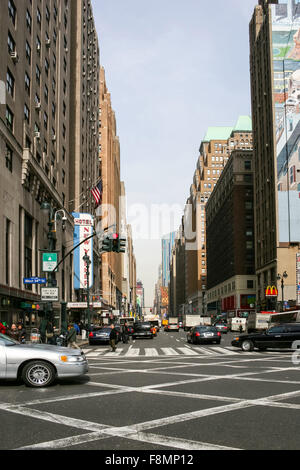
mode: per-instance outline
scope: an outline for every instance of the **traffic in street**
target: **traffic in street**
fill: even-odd
[[[108,345],[82,345],[82,351],[88,361],[89,369],[88,373],[78,378],[56,380],[51,386],[39,389],[31,388],[20,382],[0,381],[0,418],[2,426],[2,448],[6,449],[131,450],[155,450],[159,452],[170,450],[190,451],[204,449],[218,450],[247,449],[296,449],[298,445],[300,387],[299,366],[292,361],[293,350],[270,350],[263,352],[257,350],[245,352],[230,345],[235,333],[222,334],[220,345],[214,344],[191,344],[187,342],[187,332],[166,332],[161,328],[156,337],[131,340],[126,345],[121,341],[117,343],[116,352],[111,352]]]

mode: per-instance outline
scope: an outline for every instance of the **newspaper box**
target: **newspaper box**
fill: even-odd
[[[38,329],[36,328],[32,329],[31,332],[30,339],[31,343],[40,343],[40,334]]]

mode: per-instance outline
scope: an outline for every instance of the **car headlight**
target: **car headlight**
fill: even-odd
[[[73,363],[82,362],[86,359],[85,358],[84,356],[70,356],[62,355],[64,356],[60,356],[60,361],[64,362],[65,363]]]

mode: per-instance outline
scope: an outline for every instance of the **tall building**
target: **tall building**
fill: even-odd
[[[103,191],[102,198],[102,228],[109,227],[108,233],[120,233],[121,229],[121,206],[122,186],[120,176],[120,145],[117,133],[116,119],[115,114],[112,108],[111,97],[106,84],[104,67],[100,67],[100,102],[99,106],[100,134],[100,147],[101,175]],[[108,300],[110,307],[121,310],[122,300],[122,257],[116,253],[104,253],[102,256],[102,285],[103,297]]]
[[[0,320],[11,322],[23,317],[28,325],[38,325],[38,318],[45,314],[44,306],[40,301],[40,287],[35,285],[24,285],[24,278],[44,275],[41,269],[40,250],[48,249],[50,242],[61,258],[68,253],[73,236],[74,226],[72,214],[73,209],[92,212],[94,208],[90,195],[90,188],[99,174],[98,137],[99,63],[99,48],[90,1],[66,0],[41,2],[37,0],[3,0],[0,21],[0,82],[6,83],[6,92],[0,102],[0,152],[3,157],[0,161],[0,217],[2,221],[0,232],[0,253],[2,261],[0,269]],[[59,291],[59,301],[76,300],[73,284],[73,257],[69,256],[55,275]],[[60,303],[53,304],[55,313],[60,309]],[[44,203],[48,203],[48,213],[43,214]],[[62,227],[61,216],[66,217],[66,225]]]
[[[255,311],[256,299],[256,286],[254,244],[254,218],[253,195],[253,178],[254,172],[252,151],[242,150],[234,150],[219,179],[206,205],[207,271],[207,310],[210,314],[225,313],[232,316],[236,316],[242,311]]]
[[[172,232],[162,238],[162,286],[164,287],[168,287],[170,279],[170,264],[172,253],[172,251],[175,241],[176,232]]]
[[[299,88],[300,64],[300,6],[298,1],[293,0],[281,1],[261,0],[255,8],[250,25],[250,58],[253,128],[254,137],[255,187],[256,268],[258,279],[257,298],[259,307],[264,308],[266,304],[265,291],[268,285],[277,285],[280,291],[282,278],[284,283],[284,300],[290,301],[290,304],[300,304],[300,280],[296,265],[297,255],[300,251],[300,111]],[[283,278],[283,273],[289,276]]]
[[[247,116],[240,116],[237,121],[235,127],[210,127],[207,132],[200,146],[200,154],[198,160],[196,169],[190,191],[190,195],[186,203],[184,219],[184,233],[186,254],[185,257],[185,284],[186,310],[196,314],[205,314],[206,308],[207,268],[206,248],[207,244],[206,231],[206,204],[233,150],[237,149],[252,150],[252,125],[251,118]]]

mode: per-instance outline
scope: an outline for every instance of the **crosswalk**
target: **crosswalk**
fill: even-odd
[[[118,347],[115,352],[111,352],[111,348],[105,347],[94,349],[89,348],[83,350],[87,358],[110,357],[116,357],[120,356],[128,358],[141,357],[156,357],[193,356],[191,357],[200,356],[204,357],[221,356],[225,356],[244,355],[242,356],[257,354],[262,354],[254,351],[250,352],[244,352],[239,349],[232,347],[200,347],[196,349],[188,346],[184,347],[177,347],[147,348],[138,348],[131,346],[127,348]],[[277,353],[269,351],[275,355]]]

